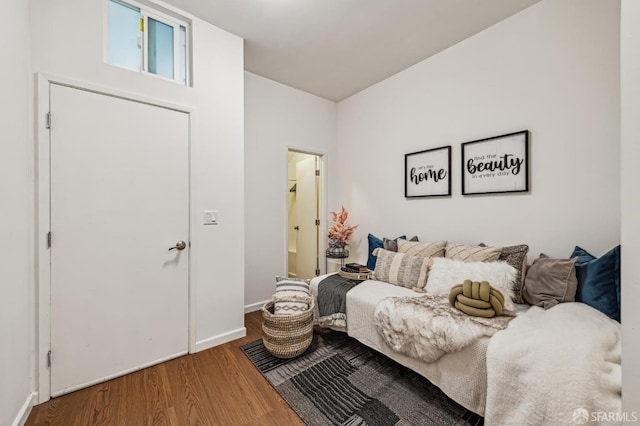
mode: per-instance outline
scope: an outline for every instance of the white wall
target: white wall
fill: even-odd
[[[336,104],[251,73],[245,72],[245,205],[246,209],[245,232],[245,310],[258,309],[263,301],[270,299],[275,289],[274,275],[286,275],[287,227],[287,195],[286,190],[288,159],[286,154],[289,148],[315,153],[326,153],[326,160],[329,165],[334,157],[330,148],[335,144],[335,124]],[[333,187],[328,187],[329,194]]]
[[[103,62],[103,9],[106,3],[101,0],[33,0],[31,10],[32,68],[34,72],[46,72],[195,108],[191,150],[192,219],[191,232],[191,288],[196,294],[196,340],[200,349],[244,334],[243,308],[244,296],[244,226],[243,115],[244,101],[243,40],[194,17],[186,16],[192,20],[193,42],[193,88],[184,87],[152,76],[144,75],[108,65]],[[219,226],[202,226],[202,211],[207,209],[219,210]]]
[[[530,260],[542,251],[552,256],[568,257],[576,244],[599,256],[620,242],[619,147],[619,3],[615,1],[583,0],[546,0],[338,104],[338,143],[340,154],[330,176],[338,181],[338,199],[351,213],[352,223],[361,225],[355,235],[354,260],[366,261],[367,231],[379,236],[418,235],[420,239],[503,245],[526,243],[530,245]],[[461,197],[460,143],[524,129],[531,130],[531,190],[529,194]],[[452,197],[436,199],[404,199],[404,154],[452,144]]]
[[[637,162],[640,157],[640,122],[638,118],[640,114],[640,58],[637,54],[640,50],[640,3],[635,0],[622,0],[621,21],[621,200],[622,278],[623,367],[623,409],[628,412],[640,412],[640,336],[640,313],[636,305],[640,298],[640,269],[636,260],[640,257],[640,226],[638,220],[640,216],[640,202],[637,186],[640,181],[640,169]]]
[[[6,20],[0,28],[0,51],[5,59],[0,70],[0,128],[2,132],[0,147],[0,235],[2,242],[0,246],[0,425],[8,425],[20,418],[20,409],[29,405],[32,388],[33,308],[32,253],[32,224],[31,217],[32,167],[29,113],[29,3],[23,0],[10,0],[3,3],[3,16]]]

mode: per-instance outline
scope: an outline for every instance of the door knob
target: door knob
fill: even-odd
[[[183,241],[178,241],[175,246],[168,249],[170,251],[176,249],[180,251],[184,250],[186,247],[186,243]]]

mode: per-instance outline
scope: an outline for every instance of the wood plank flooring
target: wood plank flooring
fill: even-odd
[[[53,399],[46,403],[34,407],[26,423],[27,426],[44,425],[84,426],[91,425],[305,425],[301,420],[264,378],[238,347],[261,337],[261,315],[258,311],[245,315],[246,337],[195,354],[191,354],[100,384]]]

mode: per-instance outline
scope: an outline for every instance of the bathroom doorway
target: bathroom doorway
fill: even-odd
[[[320,222],[319,218],[320,204],[320,176],[321,156],[292,150],[288,150],[288,178],[287,182],[288,210],[288,230],[287,269],[289,277],[308,279],[320,275]]]

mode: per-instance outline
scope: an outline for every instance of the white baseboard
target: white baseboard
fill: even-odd
[[[233,340],[241,338],[246,336],[246,329],[247,328],[243,327],[220,335],[215,336],[196,342],[196,352],[208,349]]]
[[[37,399],[37,392],[31,392],[27,397],[23,405],[16,416],[11,426],[23,426],[26,422],[34,404]]]
[[[264,304],[270,301],[270,299],[266,300],[247,305],[245,305],[244,310],[245,314],[260,310]]]

